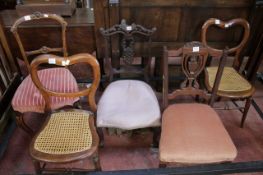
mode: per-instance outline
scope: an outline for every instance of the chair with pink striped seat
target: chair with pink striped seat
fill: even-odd
[[[29,72],[31,72],[30,67],[29,56],[42,54],[52,52],[58,52],[62,53],[65,58],[68,54],[67,55],[66,36],[66,28],[67,24],[65,20],[61,17],[57,15],[53,14],[43,14],[38,12],[33,14],[24,16],[16,20],[11,29],[18,44],[22,57]],[[26,23],[29,21],[46,21],[47,19],[49,23],[54,21],[61,26],[62,40],[61,39],[62,46],[58,48],[52,48],[44,46],[37,50],[26,51],[22,43],[22,41],[18,32],[19,27],[22,23]],[[27,76],[20,85],[17,90],[13,98],[12,102],[12,106],[16,114],[16,122],[18,126],[28,133],[32,135],[33,133],[32,129],[25,123],[23,117],[23,113],[30,112],[44,113],[45,109],[45,102],[43,98],[38,89],[34,85],[30,76]],[[57,92],[65,92],[63,93],[78,92],[78,86],[76,81],[74,77],[68,69],[63,67],[64,68],[51,68],[43,70],[38,70],[38,75],[44,85],[48,88]],[[51,109],[57,109],[66,105],[72,106],[80,98],[51,97]]]

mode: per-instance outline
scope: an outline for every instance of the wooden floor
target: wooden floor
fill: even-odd
[[[158,168],[158,151],[150,148],[151,140],[151,133],[146,131],[140,134],[134,134],[131,138],[125,135],[119,136],[111,136],[105,133],[105,147],[100,150],[100,159],[103,171],[116,170],[124,170],[137,169],[154,168]],[[218,111],[219,114],[226,128],[234,142],[238,150],[238,155],[235,162],[253,161],[258,160],[263,160],[263,121],[253,107],[251,107],[244,127],[243,129],[239,128],[240,119],[242,114],[238,111]],[[18,128],[16,128],[13,133],[9,142],[8,147],[1,160],[0,161],[0,175],[15,174],[33,174],[34,172],[33,166],[28,151],[30,141],[30,137]],[[35,114],[28,114],[25,118],[36,131],[40,127],[45,118]],[[254,98],[263,112],[263,85],[259,83],[257,85],[257,91]],[[89,160],[85,160],[74,164],[75,165],[69,164],[67,166],[91,169],[93,166]]]

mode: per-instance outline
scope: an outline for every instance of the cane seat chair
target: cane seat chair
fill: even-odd
[[[57,15],[53,14],[43,14],[38,12],[30,15],[27,15],[18,19],[12,26],[11,30],[18,44],[22,56],[29,73],[30,71],[30,62],[31,56],[45,53],[54,52],[58,53],[61,52],[63,56],[67,56],[66,35],[66,28],[67,24],[65,20],[61,17]],[[62,38],[61,42],[62,46],[58,48],[52,48],[45,46],[37,50],[26,51],[22,42],[21,35],[19,31],[20,25],[29,22],[34,22],[41,21],[44,20],[54,21],[61,26],[61,34]],[[16,114],[16,121],[19,127],[28,133],[32,135],[33,133],[32,129],[24,122],[23,114],[27,112],[32,112],[43,113],[44,111],[45,103],[44,99],[38,90],[33,83],[31,77],[27,76],[22,82],[18,88],[12,100],[12,106]],[[53,90],[60,92],[71,92],[78,91],[78,86],[76,81],[72,74],[68,69],[63,67],[64,68],[52,68],[38,71],[38,75],[43,83]],[[66,105],[73,105],[80,98],[70,98],[52,97],[51,102],[51,109],[57,109]]]
[[[68,57],[60,57],[53,55],[46,55],[41,55],[34,59],[31,64],[31,72],[32,80],[43,96],[46,102],[45,105],[45,114],[47,115],[47,119],[41,129],[34,137],[30,145],[30,154],[34,162],[36,173],[40,173],[50,171],[50,169],[45,169],[45,163],[52,163],[59,164],[77,161],[86,158],[93,158],[96,170],[100,170],[100,166],[98,158],[98,150],[99,138],[97,134],[94,122],[94,114],[96,110],[95,94],[100,81],[100,69],[96,58],[89,54],[79,54]],[[37,72],[37,70],[41,64],[45,64],[47,63],[62,66],[69,66],[77,63],[88,64],[91,68],[93,73],[92,84],[86,88],[80,91],[70,92],[56,92],[53,90],[47,88],[41,81]],[[68,108],[57,110],[52,110],[51,105],[51,96],[64,97],[86,97],[91,109],[90,111]],[[44,166],[41,166],[42,162]]]
[[[107,87],[102,96],[98,104],[97,121],[97,126],[101,128],[116,128],[126,130],[132,130],[136,129],[160,126],[160,119],[161,115],[158,101],[153,90],[147,83],[149,80],[148,73],[151,61],[151,37],[156,29],[147,29],[137,24],[127,25],[124,19],[121,23],[105,30],[106,29],[101,28],[101,32],[105,39],[106,43],[105,57],[104,61],[105,65],[105,70],[108,79],[111,83]],[[134,67],[133,62],[135,55],[135,37],[141,37],[139,41],[142,42],[146,40],[147,48],[147,53],[145,57],[148,61],[143,69],[138,69],[138,67]],[[121,58],[118,60],[123,60],[124,64],[119,67],[121,68],[113,67],[111,64],[113,60],[109,55],[109,50],[110,38],[115,36],[119,36],[121,45]],[[134,80],[129,78],[124,80],[118,80],[111,82],[113,79],[115,74],[123,74],[125,73],[132,73],[142,75],[144,75],[146,82],[139,80]]]
[[[240,54],[246,43],[249,37],[250,29],[248,22],[244,19],[234,19],[227,22],[222,21],[218,19],[210,18],[212,19],[207,20],[202,27],[202,42],[208,49],[211,57],[220,57],[223,50],[217,49],[212,47],[208,45],[207,39],[207,35],[209,27],[214,26],[214,25],[223,29],[227,29],[234,26],[240,26],[244,29],[243,33],[243,37],[239,45],[229,49],[228,53],[233,55],[234,59],[233,66],[226,66],[223,72],[218,90],[216,93],[217,96],[231,99],[237,107],[232,109],[239,109],[243,114],[240,126],[243,127],[249,109],[251,104],[252,96],[256,90],[251,83],[243,76],[239,73],[241,64],[240,58]],[[217,66],[206,67],[205,74],[205,83],[207,88],[211,93],[213,85],[215,81],[216,75],[218,68]],[[235,101],[238,100],[245,100],[245,107],[239,107]],[[213,101],[212,104],[213,106]]]
[[[196,164],[208,164],[224,162],[228,162],[234,160],[237,154],[237,151],[229,135],[216,112],[207,104],[194,103],[168,104],[168,102],[175,99],[180,96],[190,96],[194,97],[199,96],[199,100],[204,99],[205,101],[209,101],[211,95],[205,91],[200,89],[197,80],[198,76],[203,70],[205,66],[208,54],[207,50],[200,42],[192,42],[185,45],[185,46],[177,50],[169,50],[165,47],[164,51],[163,100],[164,111],[162,117],[162,127],[159,150],[160,167],[165,167],[169,164],[189,165]],[[182,57],[182,69],[186,77],[185,81],[181,84],[181,88],[169,93],[168,90],[168,58],[178,57]]]

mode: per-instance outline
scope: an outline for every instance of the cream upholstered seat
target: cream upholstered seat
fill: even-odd
[[[122,129],[129,130],[142,128],[160,126],[160,118],[161,116],[158,101],[152,89],[149,85],[142,81],[134,80],[120,80],[112,83],[107,87],[102,96],[98,104],[97,117],[97,127],[109,127]]]
[[[253,88],[251,84],[237,72],[234,68],[230,67],[225,67],[223,72],[219,87],[218,91],[231,92],[244,92],[251,91],[252,87]],[[218,67],[210,67],[206,68],[206,73],[208,77],[208,88],[211,89],[213,87]]]
[[[160,142],[160,159],[162,162],[185,163],[189,164],[212,163],[225,162],[234,160],[237,154],[237,151],[230,137],[216,112],[209,106],[204,104],[191,103],[189,104],[181,104],[171,105],[164,111],[162,121],[162,130]]]

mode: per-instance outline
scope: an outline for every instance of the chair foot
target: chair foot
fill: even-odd
[[[166,168],[168,166],[164,163],[160,162],[159,164],[159,168]]]
[[[99,146],[103,148],[104,146],[104,139],[103,128],[97,128],[97,130],[100,140],[100,142]]]
[[[93,162],[95,166],[95,170],[97,171],[101,171],[101,167],[100,163],[99,154],[98,153],[94,155],[93,158]]]
[[[33,131],[25,122],[22,114],[17,112],[16,113],[16,123],[18,126],[19,127],[23,129],[23,130],[31,136],[33,136]]]
[[[35,173],[37,174],[41,174],[42,172],[41,171],[41,167],[40,162],[39,162],[35,160],[33,160],[34,167],[35,169]]]
[[[248,112],[252,101],[252,97],[251,97],[246,100],[246,101],[244,110],[242,118],[240,125],[241,128],[245,127],[244,126],[244,125],[247,115]]]

